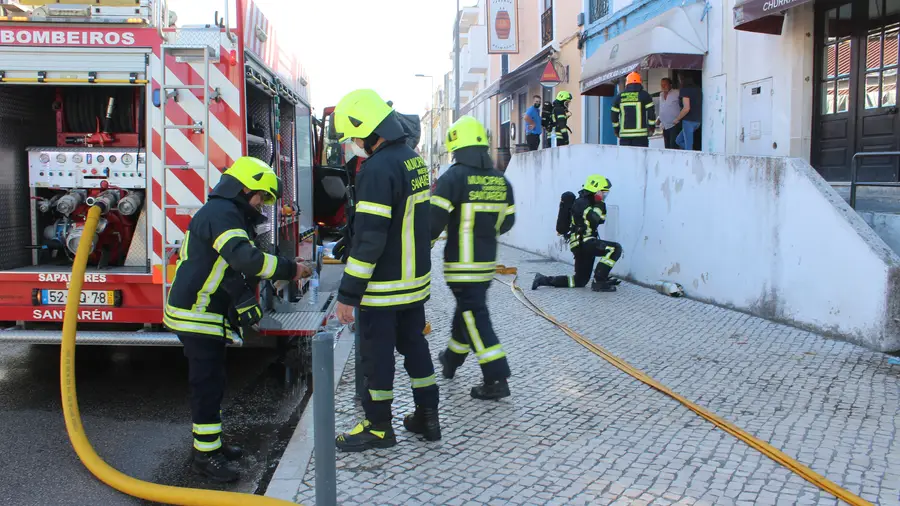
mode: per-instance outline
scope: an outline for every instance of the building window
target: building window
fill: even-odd
[[[589,22],[592,23],[608,15],[609,13],[609,0],[590,0]]]
[[[852,13],[850,3],[828,10],[826,14],[826,25],[824,45],[823,72],[821,79],[821,114],[826,115],[849,112],[850,102],[849,96],[850,88],[851,57],[852,47],[851,33],[848,28]]]
[[[544,11],[541,16],[541,24],[542,46],[545,46],[551,42],[554,38],[553,27],[553,11],[552,0],[544,0]]]
[[[509,73],[509,55],[507,54],[502,54],[501,57],[501,75],[505,75]]]

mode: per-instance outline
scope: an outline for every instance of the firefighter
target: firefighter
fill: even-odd
[[[365,371],[366,393],[362,401],[366,418],[349,431],[336,436],[336,446],[343,451],[359,451],[395,446],[396,439],[391,420],[395,366],[394,349],[404,356],[404,366],[410,377],[416,412],[405,417],[404,424],[407,429],[431,441],[441,439],[438,411],[438,387],[428,344],[423,333],[426,324],[424,306],[430,295],[431,269],[429,216],[430,180],[428,165],[404,142],[407,136],[395,112],[373,90],[355,90],[345,96],[335,108],[335,125],[342,142],[351,141],[350,146],[358,156],[365,158],[356,180],[356,202],[349,255],[338,293],[337,316],[345,324],[354,321],[354,308],[359,307],[360,350]]]
[[[444,277],[457,301],[448,348],[439,354],[444,378],[453,379],[456,369],[462,365],[470,351],[474,351],[482,370],[484,384],[471,388],[471,397],[484,400],[500,399],[511,395],[507,381],[510,371],[505,352],[492,327],[486,303],[486,295],[496,270],[497,236],[509,231],[515,223],[515,209],[512,188],[503,174],[496,170],[489,155],[489,145],[486,131],[482,124],[472,116],[463,116],[449,128],[446,143],[447,149],[455,156],[455,164],[438,180],[435,194],[431,200],[431,238],[434,243],[446,228],[448,232],[444,256]]]
[[[651,95],[642,88],[640,73],[632,72],[626,76],[626,86],[623,92],[615,96],[611,110],[611,120],[615,135],[619,138],[619,146],[649,147],[649,137],[653,135],[655,128],[656,116],[654,104]]]
[[[175,274],[165,307],[164,324],[175,333],[183,344],[189,367],[193,429],[193,470],[216,481],[229,482],[239,479],[238,472],[228,467],[228,462],[240,459],[242,453],[240,448],[222,443],[221,404],[225,387],[225,352],[227,344],[243,344],[242,336],[262,319],[262,311],[257,301],[255,288],[261,279],[294,280],[311,275],[311,269],[295,260],[267,254],[254,245],[256,226],[267,220],[260,210],[263,205],[273,205],[281,195],[281,181],[267,164],[255,158],[241,157],[225,172],[205,203],[191,220],[182,244]]]
[[[556,99],[553,104],[552,115],[552,122],[557,146],[569,145],[569,134],[571,130],[567,125],[567,121],[571,114],[568,108],[573,98],[570,92],[566,91],[560,91],[557,95]]]
[[[561,288],[580,288],[586,286],[591,277],[595,259],[599,259],[593,277],[592,290],[596,292],[615,292],[618,281],[610,278],[609,273],[622,253],[622,246],[618,243],[601,240],[597,228],[605,222],[607,211],[605,201],[611,188],[611,182],[601,175],[591,175],[587,179],[576,200],[572,203],[570,213],[570,227],[568,235],[569,246],[574,256],[575,266],[574,276],[547,276],[537,273],[533,281],[532,291],[541,286],[549,286]]]

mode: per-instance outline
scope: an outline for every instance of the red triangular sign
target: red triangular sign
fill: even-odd
[[[548,61],[548,62],[544,69],[540,79],[541,83],[548,82],[557,83],[561,82],[560,77],[554,66],[552,61]]]

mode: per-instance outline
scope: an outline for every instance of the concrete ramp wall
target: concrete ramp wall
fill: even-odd
[[[578,190],[589,174],[604,174],[612,183],[603,237],[623,244],[624,254],[612,273],[645,285],[668,281],[680,283],[690,297],[840,337],[879,351],[900,351],[900,326],[893,318],[900,315],[900,259],[809,165],[800,159],[729,156],[692,152],[593,145],[577,145],[514,155],[506,173],[515,191],[518,224],[503,239],[503,243],[572,263],[572,255],[554,229],[560,193]]]

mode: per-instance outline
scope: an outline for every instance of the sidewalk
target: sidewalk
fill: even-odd
[[[520,304],[507,286],[495,282],[489,294],[494,325],[511,359],[513,396],[497,403],[471,400],[468,389],[480,380],[480,371],[471,356],[452,381],[440,378],[443,440],[429,444],[402,430],[402,416],[413,409],[408,379],[398,358],[394,415],[399,444],[392,449],[356,454],[337,454],[338,502],[342,504],[836,504],[837,500],[664,395],[652,390],[595,355]],[[584,289],[543,289],[526,293],[535,303],[580,333],[676,391],[780,449],[841,486],[871,502],[886,505],[900,504],[900,367],[887,365],[887,356],[779,324],[686,299],[669,298],[651,290],[624,283],[615,294],[603,294]],[[312,450],[300,426],[269,488],[269,494],[311,506],[314,501],[314,462],[305,465]],[[447,342],[454,302],[440,275],[440,247],[434,253],[433,295],[427,312],[434,331],[429,337],[434,358]],[[336,393],[337,431],[348,430],[363,414],[353,399],[354,375],[350,337],[344,333],[335,357],[349,357]],[[534,273],[567,274],[572,267],[502,246],[500,263],[519,268],[519,284],[528,290]]]

